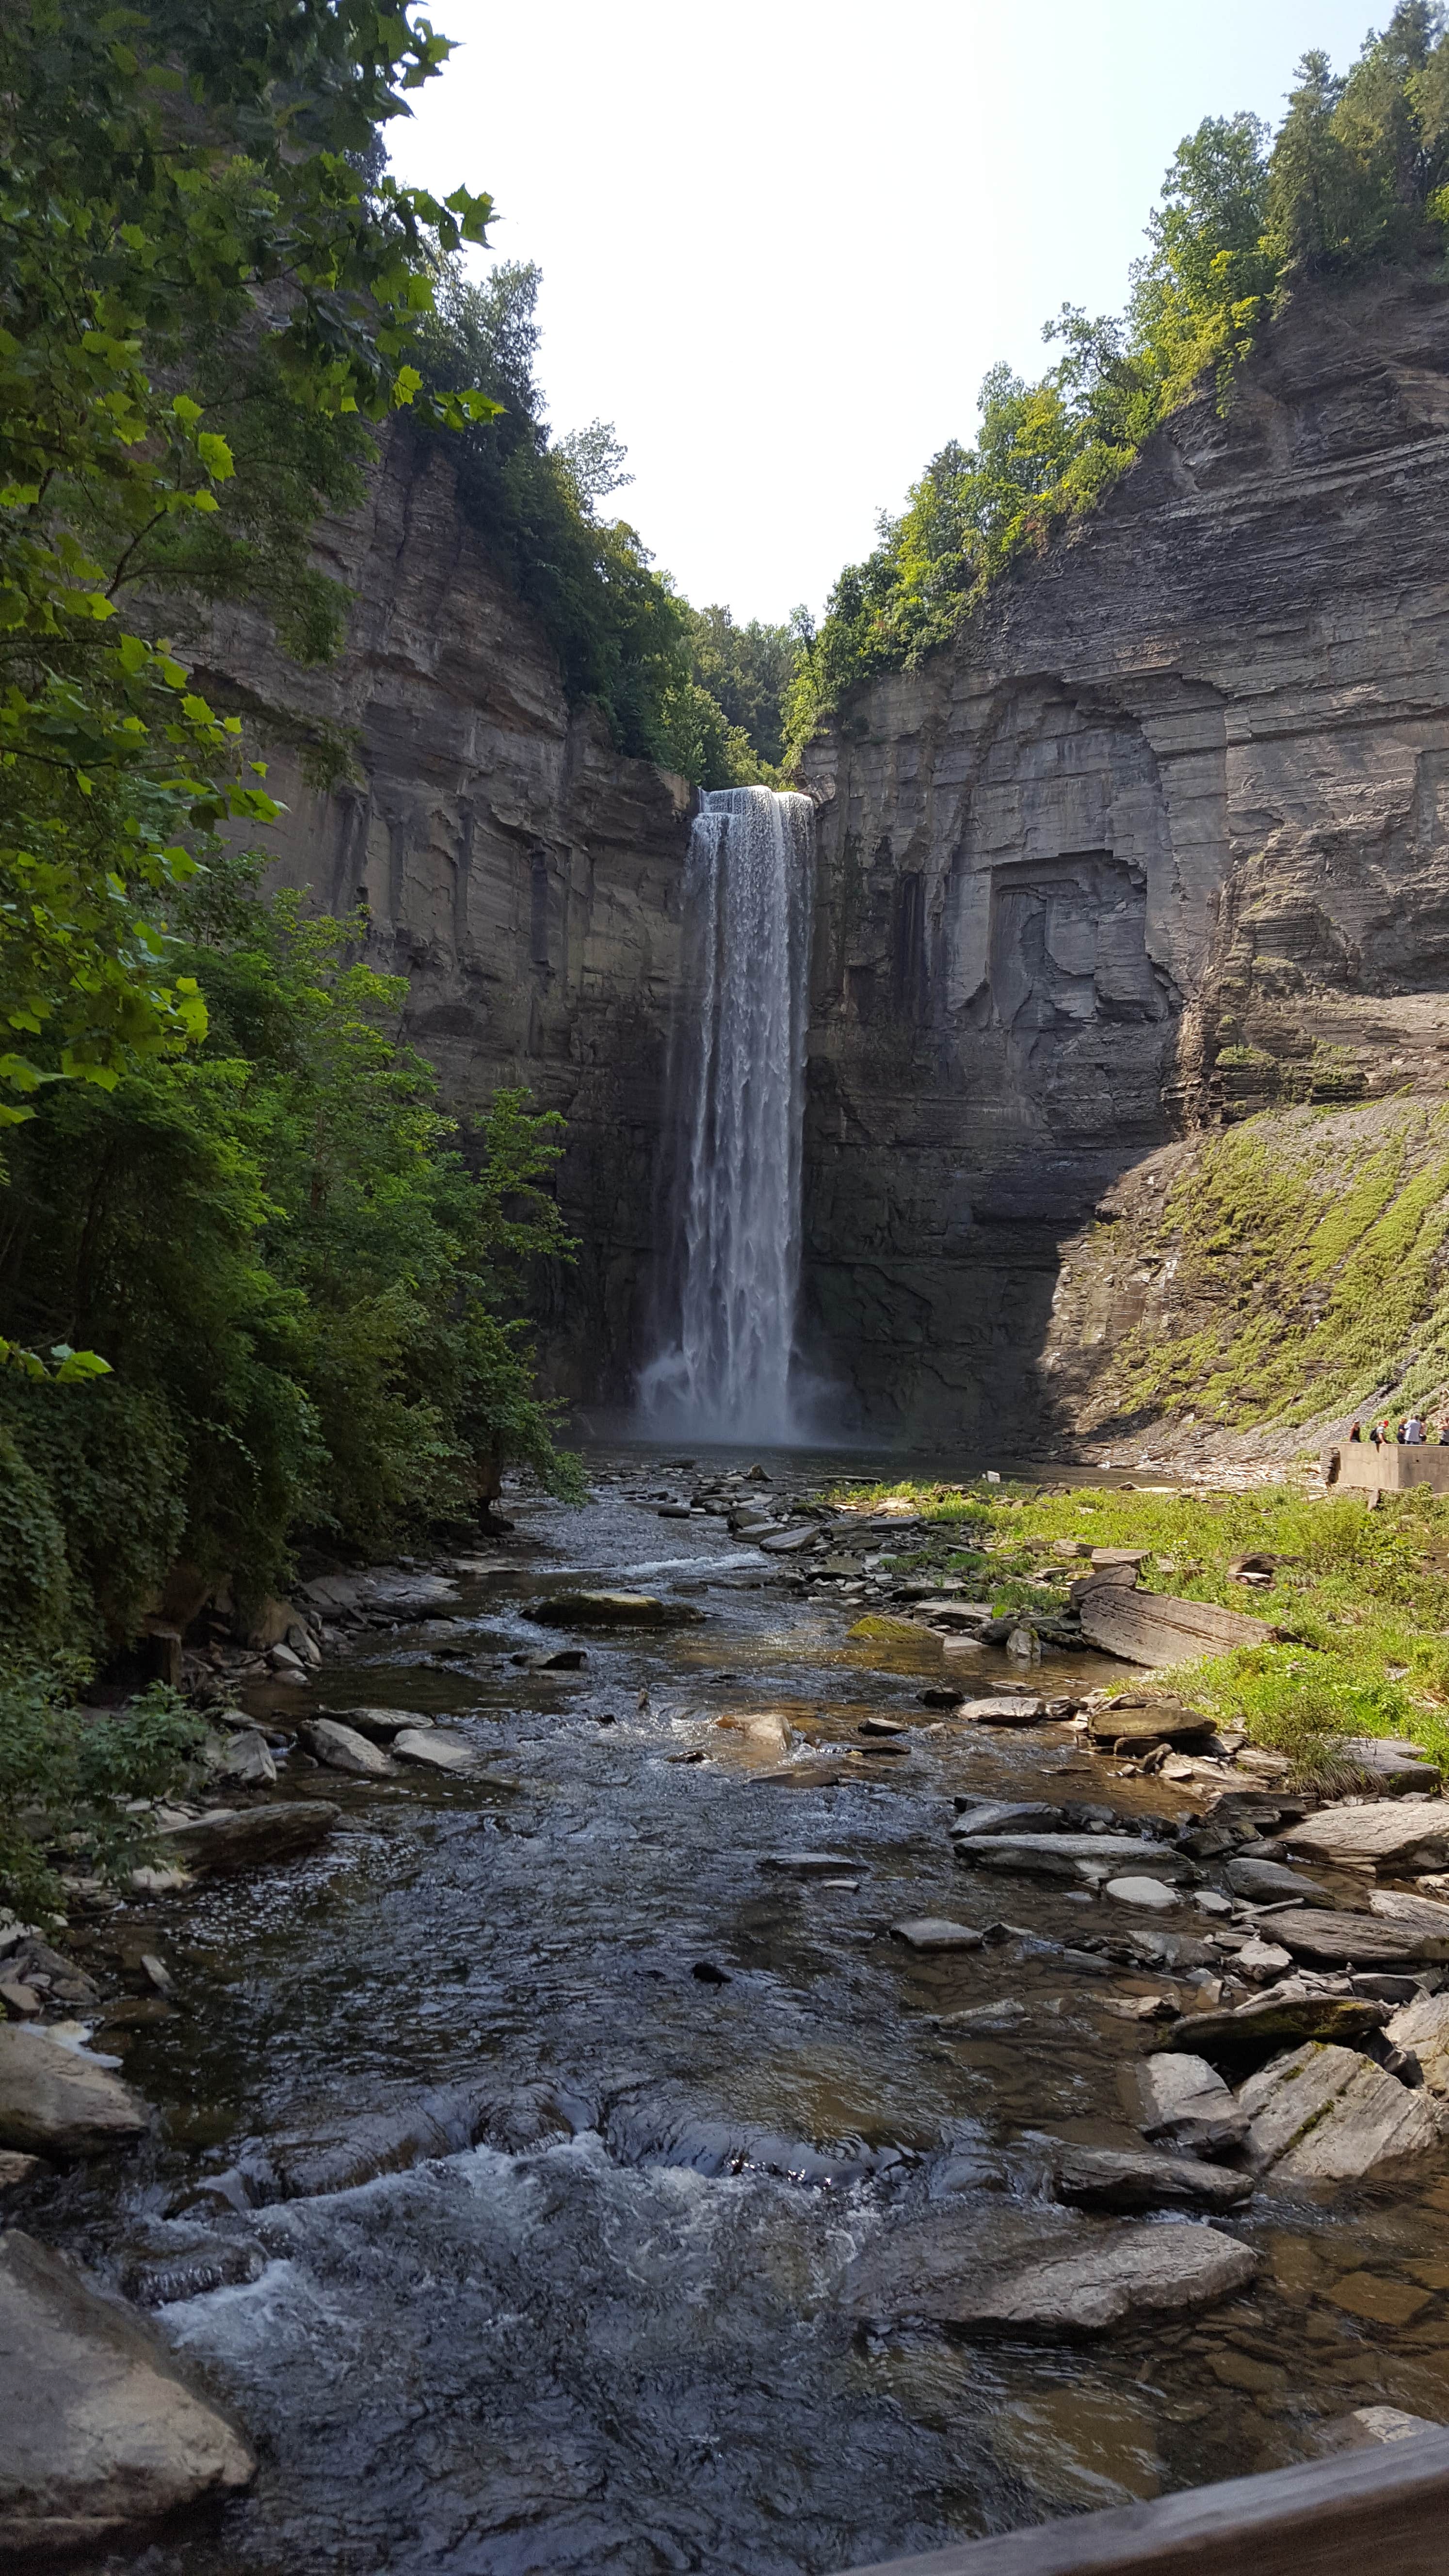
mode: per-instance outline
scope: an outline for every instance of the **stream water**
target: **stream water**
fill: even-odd
[[[305,1793],[336,1797],[346,1825],[313,1860],[128,1910],[120,1926],[171,1961],[180,2009],[127,2031],[126,2073],[163,2114],[153,2148],[48,2184],[21,2218],[119,2283],[220,2236],[254,2277],[161,2307],[157,2321],[235,2405],[262,2458],[250,2496],[107,2563],[171,2576],[510,2576],[696,2569],[748,2576],[827,2571],[1307,2455],[1319,2420],[1375,2400],[1449,2417],[1449,2182],[1313,2205],[1261,2193],[1234,2227],[1266,2253],[1258,2288],[1189,2324],[1135,2326],[1095,2346],[961,2344],[933,2331],[864,2337],[840,2308],[844,2266],[902,2207],[994,2210],[1042,2200],[1046,2138],[1132,2145],[1118,2080],[1148,2038],[1101,2003],[1155,1983],[1064,1957],[1100,1904],[1025,1878],[983,1888],[950,1860],[953,1791],[1102,1798],[1128,1812],[1185,1807],[1179,1792],[1093,1764],[1061,1727],[1005,1736],[943,1722],[917,1695],[941,1670],[937,1640],[882,1648],[847,1641],[848,1610],[792,1595],[768,1560],[704,1523],[661,1521],[645,1502],[658,1469],[638,1454],[593,1462],[617,1477],[584,1512],[526,1507],[505,1570],[460,1585],[457,1628],[363,1635],[352,1662],[330,1661],[310,1706],[385,1702],[444,1715],[487,1756],[488,1781],[362,1783],[307,1771]],[[678,1586],[707,1614],[698,1627],[590,1640],[581,1672],[534,1673],[507,1659],[572,1641],[521,1616],[563,1569],[666,1592]],[[745,1708],[786,1708],[806,1739],[858,1749],[861,1716],[887,1710],[910,1726],[908,1758],[863,1760],[831,1791],[752,1784],[766,1760],[713,1720]],[[1040,1936],[965,1955],[914,1956],[888,1927],[929,1912]],[[761,1863],[802,1847],[844,1854],[843,1885],[793,1880]],[[953,2038],[931,2015],[1005,2000],[1024,2017]],[[1063,1688],[1103,1679],[1102,1667],[1057,1664]]]

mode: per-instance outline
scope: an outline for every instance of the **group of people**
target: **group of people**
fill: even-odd
[[[1449,1444],[1449,1416],[1442,1417],[1437,1424],[1429,1423],[1414,1411],[1396,1422],[1388,1415],[1371,1424],[1366,1434],[1360,1420],[1354,1419],[1347,1436],[1350,1442],[1369,1441],[1373,1446],[1396,1445]]]

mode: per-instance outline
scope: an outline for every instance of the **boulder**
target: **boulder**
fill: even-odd
[[[337,1719],[373,1744],[389,1744],[403,1730],[418,1731],[430,1729],[435,1723],[430,1717],[419,1712],[364,1705],[335,1712]]]
[[[1376,1913],[1346,1913],[1306,1907],[1287,1908],[1271,1917],[1273,1938],[1298,1959],[1320,1967],[1392,1971],[1414,1961],[1449,1962],[1449,1909],[1430,1907],[1424,1900],[1406,1899],[1406,1903],[1441,1920],[1430,1925],[1416,1919],[1387,1919]]]
[[[915,1950],[925,1952],[972,1950],[982,1946],[982,1933],[976,1929],[946,1918],[927,1917],[909,1920],[891,1926],[893,1935]]]
[[[1125,1741],[1134,1751],[1189,1741],[1205,1742],[1214,1732],[1214,1721],[1204,1713],[1170,1697],[1121,1696],[1088,1711],[1089,1741],[1100,1749]]]
[[[313,1848],[333,1831],[341,1811],[329,1801],[285,1801],[240,1811],[218,1809],[179,1826],[163,1828],[161,1839],[164,1852],[178,1854],[192,1872],[215,1875],[234,1874],[259,1866],[285,1861]]]
[[[1285,1846],[1309,1859],[1335,1863],[1364,1863],[1386,1870],[1441,1867],[1449,1844],[1449,1802],[1407,1796],[1362,1803],[1341,1802],[1321,1809],[1287,1828],[1280,1837]],[[1419,1863],[1418,1854],[1430,1855]]]
[[[1362,1773],[1399,1791],[1416,1789],[1432,1796],[1441,1785],[1439,1769],[1422,1748],[1396,1738],[1346,1737],[1338,1747],[1340,1757]]]
[[[1083,1588],[1078,1605],[1082,1628],[1090,1642],[1113,1654],[1142,1665],[1163,1666],[1201,1656],[1269,1642],[1277,1632],[1269,1623],[1219,1606],[1130,1588],[1123,1583],[1098,1579]]]
[[[1187,2153],[1212,2157],[1235,2151],[1247,2140],[1249,2115],[1239,2107],[1223,2077],[1200,2056],[1169,2050],[1150,2057],[1132,2068],[1128,2077],[1134,2096],[1130,2112],[1149,2139],[1165,2141]]]
[[[1070,2147],[1058,2159],[1053,2181],[1057,2199],[1071,2205],[1131,2213],[1156,2207],[1186,2208],[1219,2214],[1244,2205],[1252,2195],[1252,2177],[1187,2155]]]
[[[1238,2101],[1250,2116],[1248,2154],[1257,2169],[1271,2167],[1278,2181],[1307,2183],[1359,2181],[1394,2171],[1439,2146],[1439,2129],[1432,2102],[1354,2050],[1310,2041],[1289,2055],[1275,2059],[1239,2087]]]
[[[252,1727],[232,1734],[215,1768],[214,1777],[242,1786],[257,1787],[274,1785],[277,1779],[276,1763],[264,1736]]]
[[[883,2325],[899,2318],[922,2318],[980,2335],[1032,2332],[1078,2336],[1100,2334],[1136,2317],[1182,2314],[1208,2306],[1247,2286],[1256,2275],[1259,2257],[1252,2250],[1208,2225],[1189,2222],[1104,2229],[1086,2223],[1044,2237],[998,2264],[992,2262],[984,2230],[946,2227],[938,2217],[930,2226],[900,2226],[862,2254],[845,2277],[844,2297],[851,2314]]]
[[[0,2410],[6,2429],[0,2452],[0,2552],[47,2558],[100,2543],[205,2498],[218,2498],[248,2485],[256,2462],[237,2426],[200,2390],[144,2320],[101,2296],[54,2254],[13,2228],[0,2239]]]
[[[109,2068],[39,2029],[9,2024],[0,2028],[0,2145],[33,2154],[80,2158],[144,2136],[151,2118],[148,2109]]]
[[[390,1776],[393,1766],[386,1752],[360,1732],[335,1719],[322,1718],[301,1724],[298,1730],[300,1742],[325,1766],[350,1775],[372,1778]]]
[[[1449,2100],[1449,1992],[1436,1995],[1419,1995],[1396,2011],[1386,2027],[1386,2037],[1397,2048],[1413,2054],[1421,2071],[1425,2089],[1437,2099]]]
[[[450,1775],[468,1773],[476,1769],[478,1758],[473,1748],[464,1740],[435,1727],[425,1730],[405,1729],[392,1738],[391,1753],[396,1760]]]
[[[553,1625],[655,1627],[700,1623],[704,1615],[695,1605],[642,1594],[597,1590],[580,1590],[546,1597],[528,1606],[523,1615],[533,1623]]]
[[[1239,2074],[1306,2039],[1346,2044],[1382,2027],[1389,2017],[1389,2007],[1373,1998],[1329,1995],[1269,1996],[1236,2009],[1195,2014],[1180,2019],[1153,2045],[1168,2052],[1189,2050],[1232,2074]]]

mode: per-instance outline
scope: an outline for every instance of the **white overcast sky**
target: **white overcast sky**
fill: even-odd
[[[397,174],[443,192],[462,179],[494,196],[497,256],[541,263],[542,378],[556,435],[598,416],[617,424],[636,483],[614,501],[690,599],[776,620],[802,601],[818,612],[840,566],[870,550],[878,510],[897,507],[927,458],[952,435],[971,438],[979,379],[998,357],[1036,373],[1044,362],[1040,326],[1064,302],[1115,310],[1174,145],[1205,116],[1247,107],[1276,123],[1300,53],[1318,44],[1344,69],[1362,43],[1373,0],[789,0],[613,0],[613,6],[433,0],[432,20],[460,49],[389,137]]]

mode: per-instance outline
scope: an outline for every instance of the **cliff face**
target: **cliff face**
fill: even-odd
[[[369,961],[410,981],[405,1034],[438,1068],[449,1103],[466,1113],[502,1085],[524,1085],[569,1121],[559,1201],[582,1246],[578,1268],[542,1285],[541,1341],[551,1384],[565,1394],[626,1396],[640,1341],[652,1251],[669,1011],[677,973],[679,885],[694,795],[684,782],[615,752],[597,715],[568,710],[548,639],[498,575],[458,512],[449,460],[396,434],[386,444],[363,511],[320,532],[318,561],[356,596],[347,647],[338,663],[307,673],[282,663],[262,625],[242,614],[218,625],[208,655],[230,680],[355,733],[359,784],[319,795],[284,752],[274,753],[268,783],[289,808],[276,832],[274,884],[307,889],[319,907],[346,914],[362,899],[370,912]]]
[[[1174,415],[1096,514],[996,591],[953,650],[862,690],[809,750],[806,781],[821,808],[806,1163],[810,1339],[875,1419],[922,1437],[1052,1438],[1085,1423],[1113,1304],[1060,1264],[1096,1208],[1164,1144],[1256,1110],[1444,1090],[1449,1044],[1449,287],[1400,275],[1289,308],[1221,418],[1206,398]]]

